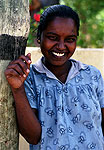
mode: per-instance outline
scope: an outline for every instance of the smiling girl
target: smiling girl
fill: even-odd
[[[99,71],[95,67],[88,65],[82,64],[81,62],[74,60],[70,58],[75,51],[76,47],[77,37],[79,34],[79,18],[76,12],[69,7],[64,5],[55,5],[46,9],[43,13],[40,19],[40,24],[38,28],[37,36],[37,40],[40,45],[41,50],[43,57],[39,61],[32,65],[31,65],[31,57],[30,53],[25,56],[20,56],[20,58],[10,63],[5,72],[6,77],[11,87],[14,97],[17,115],[19,131],[30,144],[30,150],[92,150],[90,149],[99,150],[104,150],[104,143],[102,126],[104,121],[104,83],[101,75]]]

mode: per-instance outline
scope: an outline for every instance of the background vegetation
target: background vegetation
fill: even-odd
[[[102,0],[93,0],[95,1],[87,0],[60,0],[60,4],[64,4],[71,7],[76,11],[77,11],[80,17],[80,25],[81,23],[80,30],[80,34],[78,38],[78,44],[77,42],[78,47],[89,48],[87,47],[96,48],[103,48],[104,46],[104,1]],[[35,22],[35,20],[32,22],[31,20],[31,24],[32,28],[30,29],[30,33],[28,42],[28,46],[35,46],[34,43],[34,38],[36,38],[36,37],[32,35],[33,30],[35,30],[36,29],[38,24],[35,26],[33,26],[33,22]],[[42,10],[39,10],[41,11],[37,13],[40,13],[41,15]],[[32,40],[30,43],[30,35]]]

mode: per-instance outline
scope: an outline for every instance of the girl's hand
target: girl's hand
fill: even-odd
[[[19,57],[20,58],[16,60],[11,62],[10,63],[6,69],[5,71],[5,75],[7,80],[11,87],[16,89],[21,87],[23,83],[26,79],[30,71],[31,58],[31,54],[29,53],[25,56],[23,55]]]

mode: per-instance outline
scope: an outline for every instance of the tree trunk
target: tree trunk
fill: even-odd
[[[18,145],[19,145],[18,141],[19,141],[18,137],[19,137],[16,120],[15,108],[12,93],[8,84],[6,80],[4,75],[4,71],[11,60],[14,60],[22,54],[25,54],[25,50],[26,46],[27,38],[29,31],[29,24],[30,20],[29,15],[29,1],[27,0],[0,0],[0,150],[18,150]]]

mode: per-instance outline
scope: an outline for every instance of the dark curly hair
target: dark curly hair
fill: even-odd
[[[38,43],[40,43],[41,37],[42,32],[44,31],[50,22],[50,21],[54,20],[55,17],[71,18],[74,20],[77,28],[77,35],[79,35],[79,32],[80,22],[78,14],[71,8],[65,5],[55,5],[51,6],[46,9],[45,10],[42,14],[40,20],[40,21],[37,32],[37,39]]]

